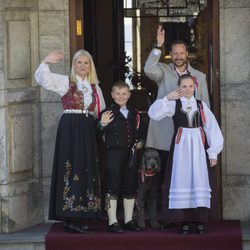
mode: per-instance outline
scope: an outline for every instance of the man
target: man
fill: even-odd
[[[195,78],[196,84],[195,97],[205,102],[209,105],[209,99],[205,74],[191,67],[187,59],[188,54],[187,45],[182,41],[176,41],[172,43],[170,53],[172,64],[158,63],[161,56],[161,49],[165,41],[165,31],[160,24],[157,31],[157,45],[151,52],[145,64],[144,71],[149,78],[157,83],[158,89],[157,99],[162,98],[172,91],[178,88],[178,84],[177,83],[180,76],[184,74],[191,74]],[[167,117],[159,121],[154,121],[150,119],[148,130],[146,146],[157,149],[159,151],[161,158],[162,171],[161,176],[161,183],[163,183],[166,163],[167,163],[168,154],[174,130],[172,118]]]

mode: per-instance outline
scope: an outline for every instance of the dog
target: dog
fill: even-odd
[[[144,230],[146,226],[145,219],[145,202],[146,202],[149,218],[149,222],[150,226],[154,229],[159,229],[160,226],[156,219],[157,215],[157,211],[158,177],[158,173],[160,172],[161,166],[160,157],[158,151],[154,149],[150,148],[146,148],[143,154],[142,160],[140,165],[139,174],[138,189],[137,202],[137,222],[139,227]]]

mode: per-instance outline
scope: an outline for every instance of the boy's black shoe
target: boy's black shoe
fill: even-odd
[[[131,220],[125,224],[124,227],[126,230],[131,231],[141,231],[143,230],[139,227],[137,225],[133,220]]]
[[[116,233],[119,234],[123,233],[123,230],[121,226],[118,222],[116,222],[114,223],[109,226],[108,227],[108,231],[112,233]]]

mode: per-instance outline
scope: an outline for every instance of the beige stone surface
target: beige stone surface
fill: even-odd
[[[68,10],[68,0],[39,0],[38,2],[39,10]]]
[[[246,7],[250,8],[250,0],[236,0],[238,1],[232,0],[225,0],[221,1],[225,3],[224,4],[223,6],[226,8],[248,8]]]
[[[60,117],[61,117],[62,113],[62,107],[61,103],[43,103],[41,107],[42,127],[42,170],[43,176],[44,178],[50,176],[51,176],[51,172],[52,168],[54,151],[56,136],[57,129]]]
[[[1,219],[0,222],[1,232],[11,232],[35,225],[43,222],[43,197],[41,173],[42,173],[41,156],[42,151],[41,130],[41,114],[39,101],[40,95],[39,89],[35,83],[33,74],[39,62],[40,50],[39,44],[40,40],[39,33],[39,13],[36,11],[38,6],[38,1],[21,0],[5,1],[0,1],[0,194],[1,198],[0,215]],[[61,20],[56,20],[62,27],[64,26],[65,18],[63,13]],[[65,31],[63,28],[60,37],[64,45],[65,35]],[[49,23],[47,27],[52,27]]]
[[[220,66],[221,64],[220,71],[220,78],[221,84],[224,84],[225,78],[225,32],[224,34],[225,26],[225,10],[221,8],[219,13],[220,15],[220,25],[219,29],[220,35],[220,45],[219,43],[220,48],[219,53],[220,51]]]
[[[65,49],[65,44],[68,45],[68,36],[69,38],[67,29],[65,29],[65,26],[68,26],[67,19],[65,16],[66,12],[62,11],[52,11],[48,12],[43,12],[39,13],[39,24],[40,30],[39,28],[40,44],[40,56],[41,56],[40,60],[41,60],[49,53],[54,50],[59,50],[64,51]],[[62,70],[57,73],[65,73],[65,67],[63,63],[63,62],[60,63],[56,65],[57,68],[59,64]],[[69,47],[67,47],[66,50],[69,50]]]
[[[0,90],[0,107],[2,108],[6,106],[6,99],[7,91],[5,90]]]
[[[43,205],[44,217],[44,221],[47,222],[52,222],[48,220],[49,206],[50,193],[51,179],[50,177],[46,177],[44,178],[43,179],[43,191],[44,189],[43,196]],[[51,171],[52,173],[52,169],[50,169]]]
[[[23,196],[9,197],[6,201],[6,210],[8,211],[5,211],[7,218],[6,223],[3,223],[2,227],[6,227],[5,228],[4,232],[11,232],[25,228],[26,225],[27,227],[28,215],[28,199],[27,195],[21,195]]]
[[[23,115],[18,115],[11,117],[11,123],[10,121],[11,127],[11,153],[12,151],[11,158],[10,157],[11,163],[10,167],[11,169],[11,173],[13,173],[25,171],[32,169],[33,165],[33,134],[32,119],[32,115],[30,114],[25,114]],[[25,147],[23,146],[26,145]]]
[[[19,20],[21,21],[7,21],[7,34],[8,34],[7,38],[8,44],[7,43],[8,51],[8,74],[7,76],[9,79],[24,78],[26,79],[30,77],[30,30],[29,21],[25,21]],[[18,51],[18,56],[16,55]],[[24,62],[25,59],[25,64]]]
[[[220,2],[220,40],[221,96],[221,114],[222,128],[225,139],[225,144],[222,156],[222,173],[223,195],[223,219],[231,219],[250,220],[249,206],[250,182],[250,168],[249,164],[250,160],[250,140],[247,135],[249,134],[248,124],[250,124],[250,115],[249,111],[250,97],[249,87],[250,75],[250,11],[250,1],[237,1],[225,0]],[[245,244],[243,249],[247,249]]]
[[[28,210],[27,208],[28,214],[28,223],[29,227],[31,227],[35,225],[37,225],[44,222],[43,217],[43,192],[41,191],[37,191],[39,192],[32,192],[28,194]],[[39,184],[39,189],[42,190],[41,187],[42,189],[41,183],[37,183]]]
[[[37,9],[37,0],[0,0],[0,10],[17,10],[21,8],[22,10],[26,9],[27,10],[33,10]]]
[[[18,250],[16,249],[21,250],[44,250],[45,248],[45,243],[35,243],[31,242],[33,243],[15,243],[5,244],[1,244],[1,250]]]
[[[225,187],[227,188],[223,188],[223,218],[226,219],[246,220],[250,220],[249,208],[250,206],[250,196],[249,187],[242,188],[236,187]]]
[[[46,90],[41,87],[40,88],[40,97],[41,103],[60,103],[61,101],[61,99],[60,95],[54,92]]]
[[[250,41],[249,37],[250,31],[250,8],[230,8],[225,10],[225,46],[225,83],[249,83],[250,78]]]
[[[7,151],[6,132],[6,125],[5,112],[6,108],[1,108],[0,106],[0,187],[1,185],[1,184],[5,184],[8,180],[8,176],[7,159]]]
[[[225,161],[227,169],[226,172],[227,175],[250,175],[250,169],[249,165],[250,159],[250,139],[248,135],[249,134],[250,114],[249,110],[250,104],[250,100],[236,100],[234,101],[228,101],[226,104],[226,132],[225,153],[226,161]]]
[[[33,147],[34,145],[33,141],[32,110],[30,104],[24,104],[22,105],[11,105],[8,111],[8,115],[9,119],[8,124],[8,137],[9,145],[8,149],[10,154],[9,155],[9,167],[11,173],[15,173],[29,170],[33,168]]]
[[[4,90],[5,83],[4,82],[4,74],[2,73],[0,73],[0,90]],[[0,68],[1,66],[1,59],[2,61],[1,56],[1,51],[0,54]]]

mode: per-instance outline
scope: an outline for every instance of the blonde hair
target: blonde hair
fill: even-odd
[[[96,72],[95,66],[91,55],[88,51],[84,50],[80,50],[75,53],[75,54],[72,61],[71,72],[71,76],[70,74],[71,81],[76,81],[76,73],[74,68],[74,64],[79,57],[81,56],[85,56],[89,59],[90,65],[90,70],[87,76],[87,80],[91,83],[98,84],[99,82]]]

